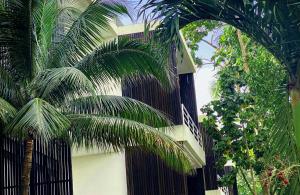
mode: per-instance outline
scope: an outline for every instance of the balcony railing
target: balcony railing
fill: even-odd
[[[219,187],[219,191],[220,189],[224,194],[225,195],[229,195],[230,194],[229,191],[228,187]]]
[[[200,131],[192,118],[187,110],[183,104],[182,103],[182,108],[183,122],[190,130],[192,134],[193,134],[195,138],[198,142],[201,147],[203,146],[202,137],[201,133],[200,132]]]
[[[229,195],[230,193],[229,192],[229,188],[226,186],[221,186],[223,187],[218,187],[219,190],[222,191],[224,195]],[[217,175],[217,179],[220,180],[221,178],[221,177],[218,173]]]

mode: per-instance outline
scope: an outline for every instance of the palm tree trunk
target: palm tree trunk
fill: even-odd
[[[23,165],[22,182],[22,195],[29,195],[29,190],[30,190],[29,186],[30,182],[30,176],[32,165],[33,148],[34,144],[34,140],[30,138],[25,141],[25,153]]]

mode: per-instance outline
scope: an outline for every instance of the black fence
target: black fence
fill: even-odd
[[[166,166],[164,162],[157,156],[153,154],[149,154],[141,149],[132,147],[126,149],[126,165],[127,181],[127,185],[128,195],[188,195],[187,180],[187,176],[180,174]]]
[[[71,152],[69,146],[64,143],[59,141],[55,141],[45,144],[40,141],[35,141],[34,147],[33,160],[30,185],[30,195],[73,195],[72,184]],[[0,137],[0,195],[16,195],[20,194],[21,184],[22,164],[24,156],[24,143],[5,137]]]

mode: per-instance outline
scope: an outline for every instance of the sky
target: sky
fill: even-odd
[[[210,65],[205,65],[197,70],[197,71],[194,76],[195,80],[195,87],[196,93],[197,105],[198,115],[202,114],[200,110],[201,107],[209,103],[212,99],[211,91],[213,83],[217,80],[215,76],[217,72],[211,63]],[[200,42],[199,45],[199,49],[196,54],[199,57],[203,59],[211,59],[211,58],[214,53],[214,49],[210,46],[204,42]],[[204,39],[210,40],[212,35],[210,34]]]

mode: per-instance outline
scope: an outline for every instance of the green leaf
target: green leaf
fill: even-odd
[[[1,61],[6,63],[6,67],[13,71],[16,79],[17,77],[19,82],[29,78],[31,71],[31,67],[29,55],[29,42],[30,40],[29,35],[28,16],[28,3],[22,1],[16,0],[4,0],[2,1],[4,9],[0,10],[0,41],[1,51],[0,53]]]
[[[171,126],[171,121],[163,114],[159,111],[151,107],[144,103],[130,98],[118,96],[100,95],[99,96],[95,96],[81,97],[71,101],[62,106],[62,110],[67,113],[80,114],[87,114],[103,116],[112,116],[124,118],[136,121],[142,123],[147,124],[154,127],[160,127]]]
[[[74,67],[64,67],[58,68],[47,69],[39,73],[32,83],[32,89],[36,91],[37,97],[50,98],[51,100],[51,97],[55,98],[56,96],[61,97],[67,95],[69,91],[73,91],[75,90],[77,94],[95,93],[95,89],[91,81],[78,69]]]
[[[88,148],[98,147],[102,149],[119,151],[125,148],[125,147],[136,146],[142,147],[144,150],[152,152],[158,155],[171,167],[179,171],[187,172],[191,172],[191,164],[190,157],[180,144],[176,142],[164,133],[154,128],[131,120],[113,117],[103,117],[87,115],[69,115],[68,117],[72,122],[72,126],[70,134],[73,145],[77,147],[83,147]]]
[[[0,97],[1,97],[12,102],[14,102],[18,101],[18,98],[21,98],[20,95],[19,87],[18,87],[13,79],[13,75],[6,70],[2,67],[0,67]]]
[[[150,44],[145,44],[140,42],[136,40],[130,40],[126,38],[120,38],[117,40],[111,41],[107,43],[102,45],[89,55],[87,55],[77,64],[74,66],[81,70],[93,80],[96,84],[101,86],[110,81],[119,80],[126,78],[129,82],[137,82],[139,77],[154,77],[159,80],[162,84],[166,85],[170,84],[169,75],[170,74],[168,64],[165,60],[161,59],[167,59],[163,56],[160,56]]]
[[[59,112],[51,105],[47,102],[41,99],[35,98],[29,102],[18,111],[14,118],[6,127],[4,131],[5,134],[10,136],[15,137],[22,139],[28,138],[31,135],[36,138],[40,138],[46,141],[64,137],[67,135],[67,130],[70,126],[70,121],[64,115]]]
[[[58,25],[59,16],[61,11],[59,7],[58,2],[57,0],[41,0],[33,10],[33,21],[35,25],[33,32],[34,39],[36,42],[35,55],[36,63],[35,63],[37,67],[35,68],[38,70],[42,70],[45,66],[48,59],[49,54],[52,44],[53,40],[53,36]]]
[[[0,120],[5,124],[7,124],[15,115],[17,111],[16,110],[10,103],[0,97]]]
[[[293,109],[293,122],[295,129],[295,133],[296,143],[299,148],[300,148],[300,101]]]
[[[86,55],[90,53],[102,43],[103,43],[103,33],[110,32],[111,28],[112,28],[109,23],[119,14],[128,14],[126,8],[122,5],[99,1],[101,0],[96,0],[91,3],[73,23],[68,32],[63,39],[55,49],[51,60],[49,65],[52,67],[68,66],[72,66],[76,63],[82,58]]]

